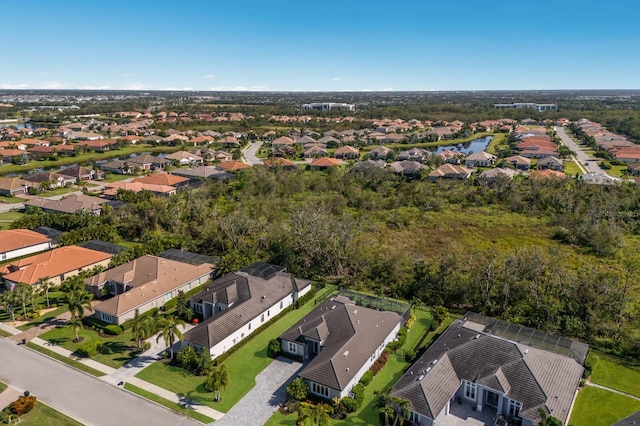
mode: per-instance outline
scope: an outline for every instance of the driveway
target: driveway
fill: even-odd
[[[244,156],[247,164],[254,165],[258,165],[263,164],[263,161],[259,159],[256,155],[263,143],[264,142],[258,141],[260,142],[255,142],[250,145],[244,152]]]
[[[201,424],[191,419],[175,413],[165,408],[102,381],[42,355],[25,347],[17,345],[6,339],[0,339],[0,351],[2,358],[0,365],[0,381],[8,384],[20,391],[28,390],[46,404],[86,425],[191,425],[196,426]]]
[[[215,426],[260,425],[265,424],[282,403],[286,401],[286,385],[296,377],[298,371],[302,368],[302,364],[280,356],[275,360],[256,377],[256,386],[226,413],[223,418],[215,422]]]
[[[575,156],[578,162],[581,163],[588,173],[605,174],[605,172],[599,165],[594,158],[585,153],[581,146],[575,143],[567,134],[563,127],[555,127],[554,129],[564,145],[566,145],[571,151],[575,152]]]

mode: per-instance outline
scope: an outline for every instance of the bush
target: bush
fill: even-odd
[[[300,377],[295,378],[288,386],[287,384],[286,390],[287,398],[298,401],[302,401],[306,399],[308,395],[309,388],[307,382]]]
[[[382,369],[388,360],[389,358],[389,352],[387,351],[387,347],[374,363],[370,369],[373,373],[375,375]]]
[[[409,318],[405,324],[405,327],[408,329],[410,329],[415,322],[417,318],[416,316],[417,315],[411,314]]]
[[[416,352],[414,350],[408,349],[405,351],[404,357],[406,362],[409,363],[413,362],[416,356]]]
[[[152,308],[152,309],[144,313],[139,315],[140,318],[144,318],[156,316],[158,314],[159,310],[158,308]],[[125,331],[129,330],[132,327],[133,323],[132,319],[121,324],[122,329]]]
[[[196,350],[193,346],[189,345],[180,350],[175,357],[175,365],[196,375],[203,376],[209,370],[213,363],[213,362],[207,349]]]
[[[365,387],[369,385],[374,376],[373,371],[369,370],[368,371],[364,373],[360,380],[360,384],[361,382]]]
[[[10,412],[15,415],[21,416],[28,413],[34,408],[36,401],[36,397],[31,395],[27,396],[21,396],[15,401],[10,404],[9,407]]]
[[[270,340],[268,347],[268,356],[271,358],[277,358],[281,353],[281,345],[280,340],[278,338]]]
[[[355,400],[356,404],[356,410],[360,408],[361,407],[364,400],[364,396],[365,388],[360,382],[353,387],[351,391],[354,395],[353,399]]]
[[[352,413],[358,410],[358,406],[357,402],[354,398],[346,397],[345,397],[340,400],[340,406],[338,411],[343,411],[347,413]]]
[[[103,344],[102,340],[98,339],[97,340],[91,341],[79,346],[75,351],[79,356],[84,357],[90,357],[95,355],[101,351]]]
[[[118,335],[122,334],[123,331],[121,327],[117,325],[112,325],[112,324],[104,327],[104,333],[110,335],[118,336]]]
[[[598,359],[598,357],[590,352],[585,359],[584,363],[584,367],[583,378],[586,379],[590,376],[594,367],[597,363]]]

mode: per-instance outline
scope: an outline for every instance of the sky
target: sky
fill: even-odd
[[[151,0],[0,0],[1,30],[4,53],[0,62],[0,89],[68,89],[320,91],[556,90],[575,89],[640,89],[640,0],[345,0],[185,0],[179,1]]]

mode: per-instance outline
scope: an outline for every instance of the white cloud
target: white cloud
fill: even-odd
[[[124,90],[147,90],[151,88],[151,86],[150,85],[146,85],[142,83],[137,82],[135,83],[130,83],[126,84],[121,88]]]
[[[25,89],[29,87],[28,86],[27,84],[6,84],[0,83],[0,89],[13,90]]]
[[[378,89],[378,91],[383,92],[389,91],[393,91],[395,89],[391,88],[381,88],[383,89]]]
[[[215,75],[213,74],[208,74],[203,77],[203,78],[207,79],[211,79],[215,78]]]
[[[89,85],[82,85],[77,87],[78,90],[109,90],[111,87],[112,86],[106,85],[99,86]]]
[[[331,79],[331,81],[336,82],[341,81],[341,77],[335,77]]]
[[[183,88],[177,87],[163,87],[158,90],[169,91],[192,91],[196,90],[191,87],[181,87]]]
[[[215,91],[270,91],[277,90],[269,87],[265,85],[259,85],[250,87],[244,86],[240,86],[228,87],[224,86],[212,87],[206,90]]]
[[[39,88],[44,89],[62,89],[66,87],[67,85],[66,83],[62,83],[57,81],[48,81],[40,84]]]

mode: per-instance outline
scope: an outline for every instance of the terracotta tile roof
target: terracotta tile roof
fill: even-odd
[[[189,179],[171,174],[165,173],[157,173],[147,176],[134,178],[131,182],[138,182],[147,184],[164,185],[173,186],[182,183],[187,182]]]
[[[251,168],[251,165],[249,165],[245,163],[237,161],[225,161],[227,162],[222,162],[217,165],[218,168],[229,171],[237,171],[246,169]]]
[[[105,183],[104,186],[109,188],[102,192],[104,195],[115,196],[119,189],[130,191],[137,193],[145,190],[159,194],[170,194],[175,192],[176,188],[173,186],[167,185],[136,182],[124,182],[120,181],[120,182]]]
[[[283,167],[291,166],[295,166],[295,163],[292,161],[281,157],[279,158],[267,159],[263,162],[265,166],[270,167],[282,166]]]
[[[310,164],[311,167],[333,167],[338,166],[343,163],[339,160],[339,159],[327,157],[322,157],[318,158],[315,158]]]
[[[11,230],[0,230],[0,253],[6,253],[10,251],[32,246],[44,243],[51,242],[51,239],[37,232],[25,229],[15,229]]]
[[[61,248],[57,248],[31,257],[21,259],[4,267],[3,274],[3,278],[9,281],[31,285],[35,284],[40,278],[49,277],[55,277],[75,271],[81,268],[89,268],[95,264],[111,258],[110,254],[105,253],[74,246],[66,246]],[[18,269],[13,272],[8,272],[13,269]]]
[[[538,170],[532,171],[529,175],[529,179],[562,179],[566,177],[565,173],[549,169],[544,170]]]

